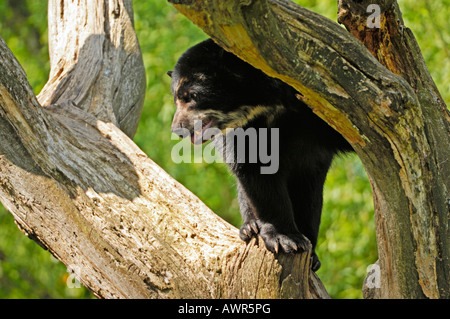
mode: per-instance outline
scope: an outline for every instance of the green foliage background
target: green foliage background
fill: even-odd
[[[223,165],[215,164],[174,164],[170,156],[171,148],[177,141],[171,141],[170,125],[174,110],[170,89],[170,81],[165,72],[171,70],[179,56],[189,47],[206,38],[205,34],[163,0],[134,1],[135,25],[142,49],[147,77],[147,93],[141,122],[134,140],[150,157],[174,177],[200,197],[204,202],[225,219],[238,227],[241,222],[236,197],[235,182]],[[318,274],[333,298],[362,298],[361,289],[367,266],[377,261],[377,254],[371,190],[364,169],[356,155],[335,160],[325,186],[325,201],[318,250],[323,265]],[[67,281],[71,280],[64,265],[22,234],[14,224],[12,216],[0,206],[0,298],[94,298],[85,288],[68,288]],[[47,27],[47,0],[0,0],[0,35],[7,43],[23,66],[36,93],[41,90],[49,74]],[[449,28],[450,0],[399,0],[406,26],[412,29],[418,41],[430,71],[447,104],[450,100],[449,45],[450,41]],[[335,0],[296,0],[296,2],[335,21],[337,9]]]

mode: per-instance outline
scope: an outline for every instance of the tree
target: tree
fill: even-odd
[[[79,280],[99,297],[219,298],[223,297],[324,298],[329,297],[316,275],[309,270],[309,253],[275,256],[265,250],[263,243],[254,240],[247,246],[239,240],[236,229],[219,218],[192,194],[153,163],[131,140],[139,120],[145,88],[145,81],[140,50],[133,28],[132,1],[118,0],[112,8],[108,1],[74,3],[49,0],[50,80],[36,99],[22,69],[4,42],[0,39],[0,186],[0,199],[26,234],[46,248],[72,269],[79,269]],[[382,27],[371,32],[364,28],[366,6],[350,1],[339,1],[340,20],[355,36],[351,35],[338,25],[285,0],[253,1],[172,1],[177,8],[223,46],[270,75],[277,77],[297,88],[300,98],[351,142],[366,167],[374,191],[382,288],[365,293],[374,297],[448,297],[448,177],[448,112],[428,73],[410,31],[402,27],[397,4],[393,1],[380,2]],[[366,42],[369,50],[354,37]],[[374,55],[390,70],[379,64]]]

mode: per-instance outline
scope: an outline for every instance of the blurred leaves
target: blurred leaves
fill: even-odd
[[[150,157],[170,174],[193,192],[217,213],[232,224],[239,226],[241,222],[236,196],[235,181],[223,164],[175,164],[171,158],[171,148],[178,140],[171,140],[171,120],[175,110],[170,90],[170,78],[166,75],[184,50],[208,37],[165,1],[141,0],[134,1],[135,25],[143,54],[148,86],[141,122],[134,140]],[[323,215],[317,252],[323,264],[318,273],[333,298],[362,298],[361,289],[367,266],[377,261],[377,254],[371,189],[365,172],[358,158],[354,155],[336,159],[326,181]],[[66,267],[21,233],[14,224],[12,216],[0,207],[0,298],[92,298],[85,288],[68,288],[67,281],[69,277]],[[24,68],[36,93],[40,91],[47,79],[49,71],[47,30],[47,0],[0,0],[0,36],[5,40]],[[399,0],[406,26],[412,29],[419,43],[430,71],[446,102],[450,102],[449,41],[450,0]],[[336,21],[337,5],[335,0],[295,0],[301,5]]]
[[[28,76],[31,85],[36,93],[40,91],[44,85],[48,77],[49,71],[47,21],[47,2],[43,0],[0,0],[0,35],[7,43],[10,48],[22,64]]]

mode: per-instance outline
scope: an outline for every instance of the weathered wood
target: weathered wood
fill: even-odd
[[[254,240],[246,246],[239,238],[237,229],[219,218],[195,196],[172,178],[152,161],[115,124],[119,125],[131,136],[140,114],[139,102],[143,100],[142,64],[132,25],[131,0],[94,2],[50,1],[51,76],[37,100],[23,70],[0,37],[0,190],[0,200],[11,213],[22,230],[73,270],[78,279],[98,297],[107,298],[328,298],[327,293],[317,276],[311,272],[309,253],[275,256],[266,250],[263,243]]]
[[[448,112],[427,71],[417,45],[413,40],[412,33],[406,29],[406,39],[384,46],[374,42],[371,52],[351,34],[345,31],[336,23],[286,0],[237,0],[231,1],[169,0],[181,12],[200,27],[219,44],[261,70],[290,84],[300,92],[298,97],[306,102],[316,113],[348,139],[360,157],[370,178],[374,195],[377,224],[377,240],[380,253],[381,289],[374,296],[393,298],[449,298],[449,245],[448,240],[449,184],[449,117]],[[398,40],[403,28],[401,24],[386,23],[382,18],[381,32]],[[340,1],[355,4],[340,12],[340,19],[358,9],[359,15],[367,1]],[[361,30],[362,23],[356,23],[357,28],[350,28],[358,38],[369,38],[367,29]],[[385,10],[393,5],[398,9],[395,1],[379,1],[380,7]],[[416,66],[413,71],[404,72],[411,63]],[[393,71],[386,69],[377,58]]]
[[[103,121],[114,123],[128,135],[133,137],[136,131],[144,101],[144,94],[146,86],[145,70],[139,45],[134,29],[133,8],[130,1],[65,1],[49,0],[48,20],[49,30],[49,50],[51,69],[50,78],[37,98],[43,107],[68,101],[73,101],[75,107],[81,108]],[[72,14],[77,11],[77,15]]]
[[[450,157],[449,121],[450,116],[446,106],[426,66],[419,47],[411,30],[404,25],[398,4],[394,1],[378,2],[381,10],[380,21],[380,28],[367,28],[366,20],[368,14],[365,9],[369,2],[359,2],[344,0],[340,0],[338,8],[339,21],[356,37],[360,40],[381,63],[392,72],[404,78],[414,90],[420,103],[420,109],[423,115],[421,119],[426,141],[429,145],[428,151],[419,158],[424,168],[420,177],[427,186],[422,191],[426,193],[429,210],[418,210],[422,222],[412,226],[413,236],[421,243],[416,249],[415,255],[421,288],[427,297],[449,297],[448,285],[450,281],[449,275],[450,257],[448,223],[448,189],[450,189],[450,166],[446,163]],[[381,263],[391,259],[395,259],[395,254],[382,244],[378,247]],[[388,232],[383,223],[379,223],[379,234]],[[383,220],[378,209],[376,213],[376,220]],[[377,293],[390,290],[390,287],[385,287]],[[386,270],[393,268],[385,266]]]

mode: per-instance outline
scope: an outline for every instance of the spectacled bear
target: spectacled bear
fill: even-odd
[[[172,79],[171,88],[177,110],[173,118],[172,131],[182,137],[181,130],[188,131],[193,143],[205,143],[202,133],[209,128],[217,128],[220,132],[212,138],[216,144],[226,150],[233,146],[224,142],[229,128],[256,129],[267,129],[271,132],[277,132],[277,141],[269,138],[262,139],[258,132],[258,143],[267,143],[266,147],[270,148],[276,143],[279,158],[278,169],[274,174],[262,174],[260,168],[268,163],[260,161],[226,161],[237,179],[238,197],[243,223],[239,232],[241,239],[247,242],[254,236],[261,235],[268,250],[277,253],[281,250],[287,253],[311,249],[312,267],[314,271],[318,270],[321,264],[315,252],[319,229],[323,200],[323,188],[327,173],[335,154],[354,151],[349,143],[338,133],[325,122],[312,112],[310,108],[298,98],[298,92],[290,86],[279,80],[271,77],[218,46],[213,40],[209,39],[190,48],[180,57],[173,70],[167,73]],[[194,130],[194,121],[202,121],[200,133]],[[232,149],[231,153],[234,157],[237,153]],[[246,145],[246,151],[251,146]]]

